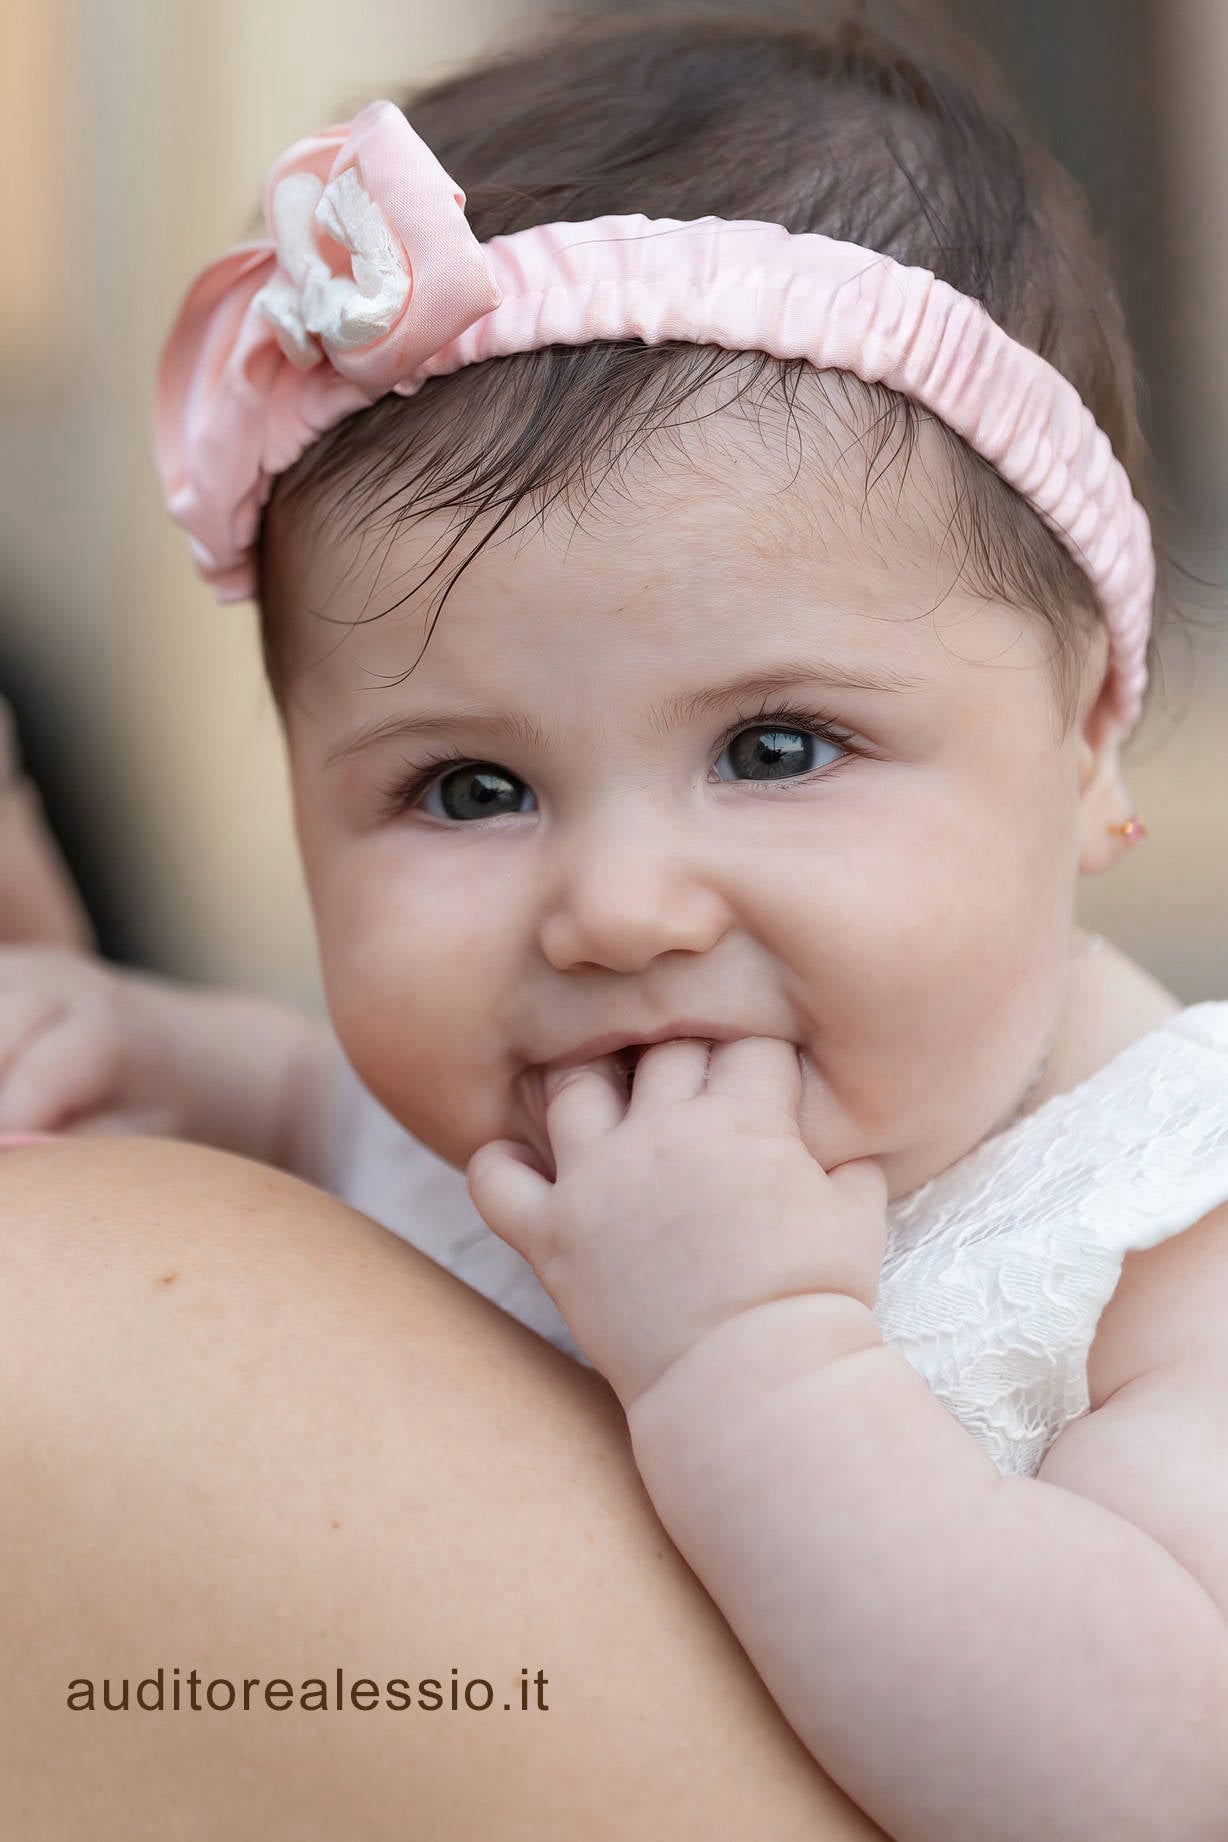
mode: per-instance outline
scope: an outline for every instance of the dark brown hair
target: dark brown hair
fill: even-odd
[[[1079,187],[1035,139],[983,54],[949,28],[896,3],[811,3],[761,8],[697,5],[554,21],[544,33],[401,100],[406,116],[467,196],[466,215],[479,241],[551,220],[584,220],[608,213],[761,219],[862,244],[933,273],[982,303],[1003,328],[1048,359],[1080,392],[1147,505],[1146,463],[1132,354],[1106,254]],[[738,397],[765,381],[791,408],[805,364],[690,345],[605,342],[519,354],[428,381],[414,397],[388,396],[327,431],[277,483],[261,529],[259,597],[266,668],[279,699],[288,684],[291,619],[277,592],[277,529],[307,524],[298,508],[346,512],[349,531],[384,513],[392,523],[446,510],[468,514],[447,554],[480,518],[491,526],[447,580],[434,619],[462,568],[524,500],[541,512],[581,483],[588,497],[594,464],[614,464],[732,364],[747,372]],[[940,428],[952,468],[951,533],[963,580],[977,591],[1039,613],[1056,636],[1051,668],[1064,735],[1073,721],[1080,672],[1098,616],[1089,581],[1035,512],[953,432]],[[858,415],[869,494],[886,460],[911,454],[921,411],[897,394],[843,375],[831,380]]]

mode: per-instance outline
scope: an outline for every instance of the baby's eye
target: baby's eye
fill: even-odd
[[[730,777],[762,781],[786,779],[809,773],[818,765],[815,758],[816,747],[838,747],[835,737],[813,732],[816,726],[801,727],[792,722],[755,723],[741,729],[725,744],[718,762],[728,756],[736,772]]]
[[[433,759],[383,790],[381,809],[390,818],[418,805],[431,816],[456,822],[479,821],[533,809],[523,801],[536,801],[531,788],[515,774],[496,763],[445,756]],[[814,751],[825,746],[846,759],[857,753],[851,738],[824,717],[786,708],[765,711],[751,723],[744,716],[736,727],[726,732],[716,759],[717,769],[727,756],[735,771],[718,778],[776,783],[793,781],[834,764],[817,762]]]
[[[528,809],[519,803],[524,794],[533,797],[526,784],[507,770],[492,762],[465,763],[439,777],[426,789],[422,802],[423,808],[435,816],[458,821],[487,819]],[[435,810],[430,803],[437,798],[440,810]]]

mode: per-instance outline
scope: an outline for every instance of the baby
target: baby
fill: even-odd
[[[550,1333],[609,1379],[656,1510],[813,1757],[897,1842],[1218,1841],[1228,1834],[1228,1506],[1221,1323],[1228,1306],[1228,1001],[1186,1007],[1113,948],[1090,953],[1072,918],[1078,878],[1108,870],[1140,835],[1119,754],[1142,709],[1154,579],[1129,344],[1074,186],[1029,138],[971,53],[876,31],[852,20],[698,12],[579,24],[396,104],[379,101],[283,152],[265,181],[266,238],[225,255],[196,278],[167,342],[159,380],[159,457],[168,503],[220,600],[258,599],[333,1026],[364,1095],[349,1143],[383,1166],[383,1216],[503,1303],[531,1282]],[[171,1056],[181,1128],[310,1169],[325,1082],[320,1036],[265,1011],[259,1034],[202,1025],[209,1001],[142,981],[119,1023],[133,1068]],[[5,1109],[6,1131],[64,1122]]]

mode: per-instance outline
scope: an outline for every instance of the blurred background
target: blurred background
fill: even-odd
[[[0,688],[16,712],[24,752],[109,956],[185,978],[234,984],[319,1007],[312,934],[294,850],[278,728],[261,676],[254,608],[217,606],[191,570],[185,538],[162,509],[149,438],[155,358],[184,287],[202,265],[245,236],[265,167],[286,144],[377,96],[441,76],[477,52],[510,44],[540,9],[528,0],[358,0],[343,10],[312,0],[0,0],[0,110],[8,257],[0,301]],[[1079,911],[1188,1002],[1228,995],[1228,626],[1224,613],[1228,360],[1220,333],[1228,308],[1228,113],[1228,3],[1206,0],[938,0],[997,56],[1051,146],[1086,187],[1111,241],[1149,395],[1148,427],[1174,517],[1170,548],[1204,585],[1184,584],[1189,638],[1175,628],[1153,707],[1125,756],[1133,802],[1146,815],[1151,837],[1107,876],[1083,881]]]

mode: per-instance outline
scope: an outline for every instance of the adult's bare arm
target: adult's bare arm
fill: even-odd
[[[610,1389],[393,1236],[295,1179],[235,1156],[166,1141],[97,1138],[25,1148],[0,1155],[0,1557],[0,1649],[6,1659],[0,1730],[0,1795],[15,1830],[47,1842],[213,1841],[217,1835],[448,1842],[657,1842],[865,1842],[881,1834],[821,1773],[784,1722],[722,1620],[661,1529],[632,1463],[623,1416]],[[300,1684],[440,1678],[445,1707],[304,1709]],[[131,1694],[161,1666],[164,1679],[258,1683],[246,1709],[138,1711]],[[128,1711],[71,1710],[70,1682],[130,1679]],[[499,1691],[489,1711],[449,1708],[451,1670]],[[520,1671],[542,1672],[544,1709],[518,1707]],[[292,1706],[267,1706],[263,1683],[291,1683]]]

